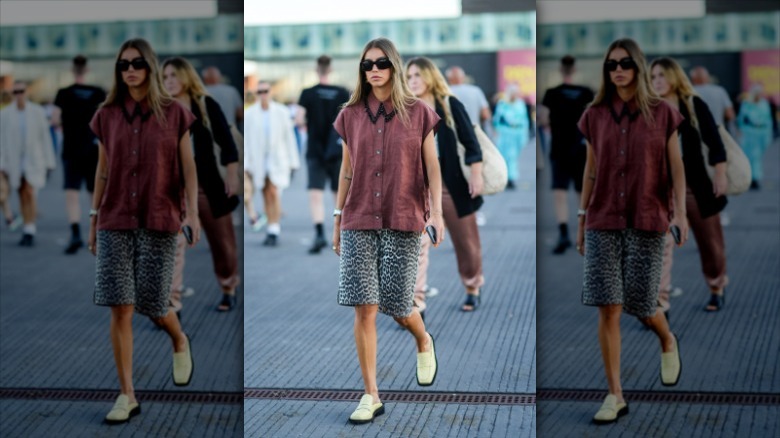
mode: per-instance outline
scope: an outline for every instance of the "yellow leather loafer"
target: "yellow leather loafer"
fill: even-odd
[[[676,335],[673,335],[675,341],[674,348],[671,352],[663,353],[661,355],[661,381],[664,386],[673,386],[678,383],[681,372],[681,361],[679,351],[679,344]]]
[[[597,424],[607,424],[616,422],[619,417],[626,415],[629,411],[627,403],[625,402],[618,403],[616,395],[608,394],[605,399],[602,405],[593,418],[593,422]]]
[[[372,422],[374,418],[384,413],[384,407],[382,403],[373,403],[373,396],[370,394],[364,394],[361,398],[360,402],[356,410],[351,415],[349,418],[349,422],[353,424],[362,424]]]
[[[173,352],[173,368],[172,373],[173,381],[176,386],[185,386],[189,384],[191,380],[194,367],[194,363],[192,357],[189,337],[187,335],[186,350],[182,352]]]
[[[434,338],[428,333],[431,340],[431,350],[428,352],[417,353],[417,370],[416,374],[417,378],[417,382],[419,386],[431,386],[435,380],[437,374],[438,368],[437,360],[435,350]]]
[[[120,394],[112,408],[105,418],[105,422],[109,424],[121,424],[127,422],[132,417],[141,413],[140,404],[136,402],[130,403],[128,395]]]

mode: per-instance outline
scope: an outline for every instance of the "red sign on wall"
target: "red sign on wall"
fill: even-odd
[[[497,58],[497,70],[499,91],[503,91],[509,83],[513,83],[517,84],[524,99],[532,104],[536,104],[536,51],[532,49],[526,50],[519,50],[499,51]]]
[[[780,105],[780,53],[776,50],[756,50],[742,52],[742,90],[745,91],[749,90],[753,84],[759,83],[763,86],[764,96],[773,101],[776,105]]]

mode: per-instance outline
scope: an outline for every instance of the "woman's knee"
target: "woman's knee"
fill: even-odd
[[[116,321],[122,323],[129,323],[132,319],[134,311],[134,307],[131,305],[122,305],[120,306],[111,306],[111,312],[112,318]]]
[[[612,322],[619,321],[622,311],[622,306],[618,305],[610,305],[606,306],[599,306],[599,315],[600,319],[606,322]]]
[[[377,305],[360,305],[355,307],[355,312],[356,322],[363,324],[367,324],[372,323],[376,321],[377,309]]]

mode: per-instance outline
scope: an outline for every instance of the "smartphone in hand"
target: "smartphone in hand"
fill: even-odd
[[[433,244],[436,244],[437,240],[436,230],[432,225],[428,225],[425,229],[430,239]]]
[[[679,245],[681,242],[681,232],[678,226],[674,225],[670,226],[670,231],[673,237],[676,244]]]
[[[184,225],[182,228],[182,232],[184,235],[187,241],[187,243],[191,245],[193,241],[193,234],[192,229],[189,225]]]

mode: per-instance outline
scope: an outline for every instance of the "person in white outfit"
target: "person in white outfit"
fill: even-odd
[[[11,188],[18,191],[23,219],[23,236],[19,246],[33,246],[36,232],[35,222],[36,216],[36,192],[46,184],[48,173],[56,167],[56,159],[52,145],[46,113],[42,106],[28,101],[26,93],[26,84],[20,80],[13,84],[14,102],[0,111],[0,171],[6,175]]]
[[[281,191],[289,186],[293,170],[297,169],[301,166],[292,124],[287,108],[271,99],[271,83],[262,80],[258,85],[257,93],[259,97],[258,101],[245,111],[245,171],[250,173],[256,188],[262,191],[266,216],[268,221],[266,238],[262,245],[266,246],[276,246],[280,232],[281,200]]]

